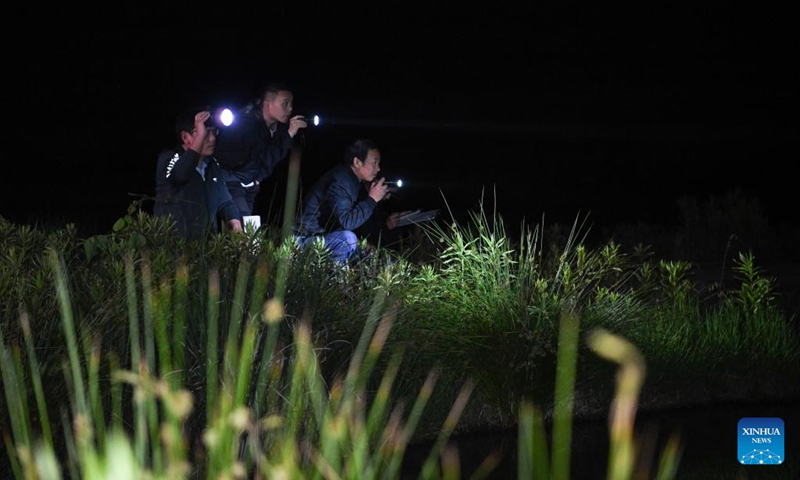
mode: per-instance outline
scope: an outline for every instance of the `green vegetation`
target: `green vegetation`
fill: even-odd
[[[2,430],[6,449],[3,462],[15,478],[293,478],[459,478],[462,474],[450,441],[456,434],[497,429],[518,429],[518,478],[570,478],[572,421],[578,416],[604,416],[610,406],[608,479],[628,479],[644,469],[659,478],[673,478],[681,460],[681,440],[675,435],[646,466],[633,425],[637,409],[669,407],[674,390],[690,386],[694,402],[797,395],[795,383],[763,378],[763,371],[781,372],[781,379],[799,378],[800,334],[779,306],[774,280],[763,273],[751,251],[738,252],[729,264],[737,283],[699,287],[693,278],[693,264],[679,259],[657,259],[648,246],[588,241],[586,219],[578,218],[570,229],[523,226],[519,239],[508,238],[501,218],[481,208],[466,225],[435,222],[420,228],[422,239],[404,249],[377,248],[350,269],[332,263],[321,245],[300,252],[278,227],[218,236],[203,245],[185,242],[169,234],[169,223],[140,212],[135,204],[110,234],[81,239],[72,226],[47,232],[0,221],[0,349]],[[427,457],[414,472],[403,460],[411,445],[430,443]],[[471,478],[489,476],[501,458],[489,454]],[[742,385],[755,380],[760,386],[743,391]]]

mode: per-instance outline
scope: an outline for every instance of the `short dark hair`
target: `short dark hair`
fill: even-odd
[[[286,84],[279,82],[270,82],[264,85],[263,85],[259,92],[259,96],[257,98],[256,103],[259,107],[263,105],[264,100],[269,96],[273,96],[277,94],[282,91],[291,92],[291,90]]]
[[[355,157],[362,161],[362,162],[366,160],[369,150],[377,149],[377,145],[372,140],[366,139],[358,139],[350,144],[345,150],[342,160],[343,165],[349,165],[352,163],[352,159]]]
[[[175,119],[175,136],[178,137],[179,142],[181,138],[181,132],[191,132],[194,128],[194,116],[203,109],[195,107],[187,108],[181,111]]]

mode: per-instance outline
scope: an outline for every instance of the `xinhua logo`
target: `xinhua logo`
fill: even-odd
[[[738,424],[738,462],[744,465],[781,465],[785,460],[785,438],[784,423],[782,419],[766,417],[762,418],[754,417],[741,418]]]

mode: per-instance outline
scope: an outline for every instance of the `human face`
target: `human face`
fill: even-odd
[[[380,171],[380,153],[378,149],[369,149],[366,157],[363,162],[360,159],[356,158],[354,162],[354,172],[359,180],[365,182],[370,182],[374,181]]]
[[[200,153],[202,157],[212,156],[214,154],[216,141],[217,137],[218,128],[214,127],[212,128],[207,128],[207,133],[205,137],[202,142],[202,145]],[[191,144],[193,139],[200,135],[195,129],[191,133],[191,138],[188,143]]]
[[[281,91],[274,95],[269,96],[265,100],[262,108],[262,112],[268,126],[272,126],[275,122],[286,123],[288,122],[293,110],[293,96],[291,92],[287,91]]]

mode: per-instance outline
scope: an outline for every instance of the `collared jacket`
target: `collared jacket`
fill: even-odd
[[[171,149],[162,151],[158,157],[156,176],[156,198],[154,208],[154,216],[171,215],[175,222],[178,234],[187,239],[199,239],[207,232],[218,232],[220,221],[228,222],[233,219],[241,219],[238,209],[234,203],[224,181],[221,168],[213,157],[203,158],[205,168],[198,168],[200,154],[192,149],[184,150],[181,145]]]
[[[374,213],[377,203],[374,199],[365,194],[364,185],[358,179],[350,167],[346,165],[338,165],[323,175],[312,187],[304,200],[300,214],[295,223],[295,233],[302,236],[311,236],[341,230],[354,230],[365,223]]]
[[[271,133],[263,119],[250,111],[238,117],[232,125],[223,128],[217,140],[215,151],[215,157],[223,168],[226,182],[240,182],[244,187],[256,182],[261,182],[270,176],[277,165],[286,158],[292,145],[292,138],[289,134],[287,124],[277,123],[275,132]]]

